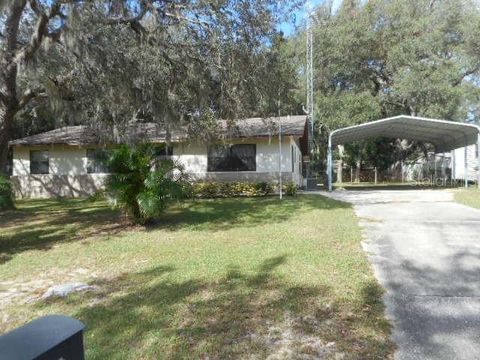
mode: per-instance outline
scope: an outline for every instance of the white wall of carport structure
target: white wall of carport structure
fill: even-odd
[[[467,146],[468,174],[468,180],[471,181],[476,182],[478,178],[479,165],[478,152],[479,154],[478,148],[479,144]],[[460,148],[452,151],[452,156],[454,160],[454,167],[452,175],[453,178],[459,180],[465,180],[465,148]]]

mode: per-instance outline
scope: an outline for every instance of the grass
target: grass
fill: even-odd
[[[460,203],[474,208],[480,209],[480,190],[477,188],[472,188],[468,189],[459,189],[459,190],[455,192],[455,200]]]
[[[346,359],[383,359],[391,356],[390,326],[384,315],[381,289],[377,283],[360,245],[361,235],[354,212],[349,205],[319,196],[299,196],[281,201],[273,198],[205,200],[185,203],[171,208],[159,223],[147,228],[129,227],[121,215],[110,210],[105,203],[83,200],[18,202],[17,210],[0,213],[0,251],[2,255],[0,267],[0,294],[4,300],[0,303],[1,333],[42,315],[56,313],[68,314],[86,323],[85,347],[88,359],[267,358],[273,359],[333,357],[343,354]],[[97,286],[97,291],[72,294],[65,298],[37,300],[50,285],[80,280]],[[16,289],[9,301],[7,290]]]

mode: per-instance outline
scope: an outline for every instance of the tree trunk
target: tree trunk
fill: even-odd
[[[355,177],[355,181],[356,183],[360,183],[360,178],[361,164],[361,160],[359,157],[356,161]]]
[[[19,102],[17,94],[17,73],[18,69],[15,57],[17,55],[18,35],[19,26],[23,11],[26,5],[26,0],[12,0],[7,7],[4,31],[5,45],[5,49],[0,60],[0,173],[6,173],[7,169],[8,151],[8,142],[11,140],[13,120],[16,113],[19,109]]]
[[[13,112],[9,111],[9,109],[0,106],[0,174],[7,174],[8,156],[8,143],[11,138],[12,125],[14,114]]]

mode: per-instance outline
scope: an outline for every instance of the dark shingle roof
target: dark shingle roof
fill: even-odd
[[[122,130],[118,130],[119,136],[114,136],[111,131],[107,131],[93,128],[88,126],[69,126],[11,141],[8,145],[49,145],[53,144],[74,145],[88,145],[102,143],[116,143],[115,138],[137,138],[147,142],[165,142],[167,139],[167,131],[160,124],[152,123],[138,123]],[[278,118],[250,118],[233,122],[222,120],[218,122],[220,130],[226,138],[239,138],[268,137],[278,135]],[[303,137],[307,118],[304,114],[299,116],[283,117],[280,118],[282,126],[282,134],[286,136],[292,136]],[[187,137],[187,131],[170,131],[170,141],[180,141]]]
[[[223,120],[219,121],[220,126],[224,130],[226,137],[237,138],[262,137],[268,137],[278,135],[279,129],[278,118],[251,118],[247,119],[239,120],[233,123]],[[280,121],[282,126],[282,134],[288,136],[296,136],[300,137],[304,135],[305,125],[307,118],[305,115],[289,116],[280,117]]]

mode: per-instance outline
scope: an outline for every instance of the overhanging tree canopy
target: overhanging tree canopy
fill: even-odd
[[[330,133],[328,149],[328,166],[329,190],[332,190],[332,146],[342,145],[354,141],[365,140],[381,136],[383,137],[416,140],[433,144],[435,148],[436,153],[449,151],[477,143],[480,145],[480,127],[476,125],[443,120],[425,118],[401,115],[335,130]]]

